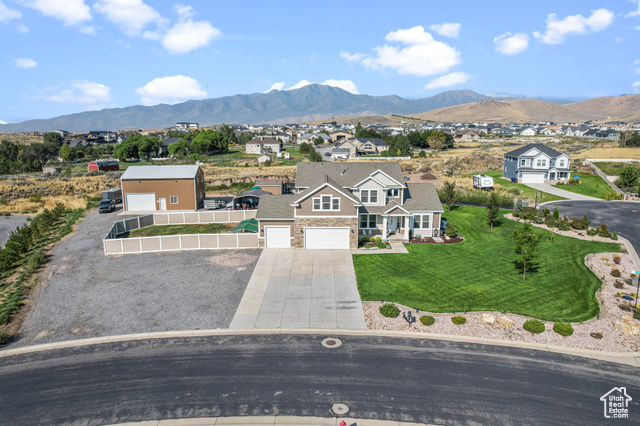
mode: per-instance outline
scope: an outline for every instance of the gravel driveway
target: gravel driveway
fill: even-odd
[[[133,333],[192,329],[227,328],[237,308],[260,254],[261,250],[189,251],[170,253],[156,253],[104,257],[102,239],[114,221],[122,219],[114,214],[101,215],[94,210],[78,224],[76,232],[61,242],[54,250],[52,259],[42,274],[41,283],[31,301],[32,306],[13,347],[73,339]]]
[[[18,227],[23,225],[27,223],[27,216],[13,215],[11,216],[4,216],[0,217],[0,247],[4,245],[8,239],[12,231],[13,231]]]

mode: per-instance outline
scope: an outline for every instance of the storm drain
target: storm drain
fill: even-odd
[[[326,348],[330,348],[331,349],[340,347],[342,345],[342,341],[336,338],[327,338],[322,341],[322,345]]]
[[[344,415],[349,411],[349,407],[345,404],[341,403],[334,403],[331,409],[332,411],[335,415]]]

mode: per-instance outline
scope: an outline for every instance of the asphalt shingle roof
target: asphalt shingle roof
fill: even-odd
[[[165,179],[190,179],[195,178],[196,174],[200,167],[195,165],[150,165],[146,166],[129,166],[120,179],[125,180],[142,180]]]
[[[435,187],[432,183],[407,183],[408,197],[402,207],[411,212],[429,211],[442,212],[444,211]]]
[[[351,162],[347,163],[325,162],[299,162],[297,165],[295,186],[298,188],[308,188],[316,185],[322,180],[325,175],[334,181],[340,186],[350,188],[368,177],[377,170],[380,170],[387,174],[401,184],[405,181],[400,166],[397,162],[365,162],[359,163]]]
[[[530,144],[528,145],[503,154],[506,156],[514,157],[518,157],[522,155],[528,151],[534,148],[544,153],[553,158],[554,158],[559,156],[563,154],[543,144]]]
[[[267,197],[261,197],[256,214],[256,218],[261,220],[272,219],[294,219],[294,209],[291,204],[299,195],[288,194],[284,195],[275,195]]]

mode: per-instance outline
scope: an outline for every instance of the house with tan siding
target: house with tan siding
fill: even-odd
[[[123,194],[124,211],[195,211],[201,206],[205,197],[205,184],[204,173],[199,166],[191,165],[151,165],[147,166],[130,166],[121,177],[121,186]]]
[[[427,183],[406,183],[398,163],[338,163],[321,162],[317,163],[297,163],[295,194],[277,195],[262,198],[258,207],[259,237],[265,248],[344,249],[356,248],[359,236],[378,236],[384,239],[407,241],[411,235],[438,236],[443,209],[433,184]]]

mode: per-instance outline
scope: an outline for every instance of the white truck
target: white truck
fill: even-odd
[[[478,174],[480,175],[474,175],[473,178],[473,184],[474,188],[479,189],[486,190],[488,191],[493,189],[494,185],[493,178],[489,176],[487,176],[483,174]]]

